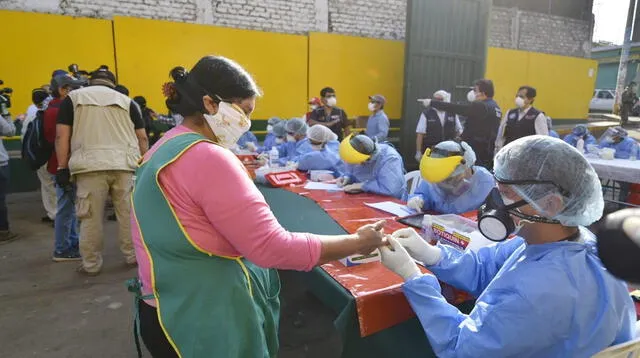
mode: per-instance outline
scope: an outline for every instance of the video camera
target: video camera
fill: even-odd
[[[75,78],[79,80],[82,80],[85,84],[88,83],[89,77],[89,72],[88,72],[84,70],[80,70],[78,65],[76,64],[72,64],[68,66],[68,70],[73,76]]]
[[[11,107],[11,100],[10,96],[13,92],[12,88],[7,87],[3,87],[5,88],[0,88],[0,115],[4,117],[10,116],[9,108]],[[0,82],[0,86],[4,84],[4,83],[1,79]]]

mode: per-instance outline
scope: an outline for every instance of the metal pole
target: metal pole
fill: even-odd
[[[617,81],[615,98],[614,113],[619,114],[621,103],[621,98],[626,82],[627,69],[632,33],[634,26],[636,13],[638,4],[638,0],[630,1],[628,17],[631,17],[627,21],[627,26],[625,30],[624,41],[622,46]]]

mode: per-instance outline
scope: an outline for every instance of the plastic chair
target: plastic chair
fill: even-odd
[[[637,358],[640,354],[640,338],[610,347],[596,354],[591,358]]]
[[[407,184],[408,195],[409,194],[410,195],[414,193],[421,179],[421,176],[420,171],[416,170],[405,174],[405,180]]]

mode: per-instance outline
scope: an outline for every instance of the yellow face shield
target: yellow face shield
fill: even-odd
[[[445,157],[439,157],[435,158],[431,157],[431,149],[428,148],[422,158],[420,164],[420,170],[422,178],[427,181],[433,183],[440,183],[448,178],[464,160],[463,156],[457,155]]]
[[[358,152],[355,148],[353,148],[350,142],[353,134],[351,134],[344,139],[340,144],[339,149],[339,153],[341,158],[345,163],[352,164],[360,164],[364,162],[372,156]]]

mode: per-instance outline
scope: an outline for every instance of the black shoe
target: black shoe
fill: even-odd
[[[19,238],[19,235],[10,231],[6,230],[7,231],[0,231],[0,244],[2,244],[10,242],[15,240]]]
[[[113,214],[111,214],[107,216],[107,220],[110,221],[117,221],[117,218],[115,213]]]
[[[55,262],[78,261],[82,260],[81,259],[81,257],[79,253],[75,251],[69,250],[61,253],[54,252],[52,259]]]
[[[45,216],[41,218],[41,221],[44,223],[54,223],[54,220],[53,220],[47,216]]]

